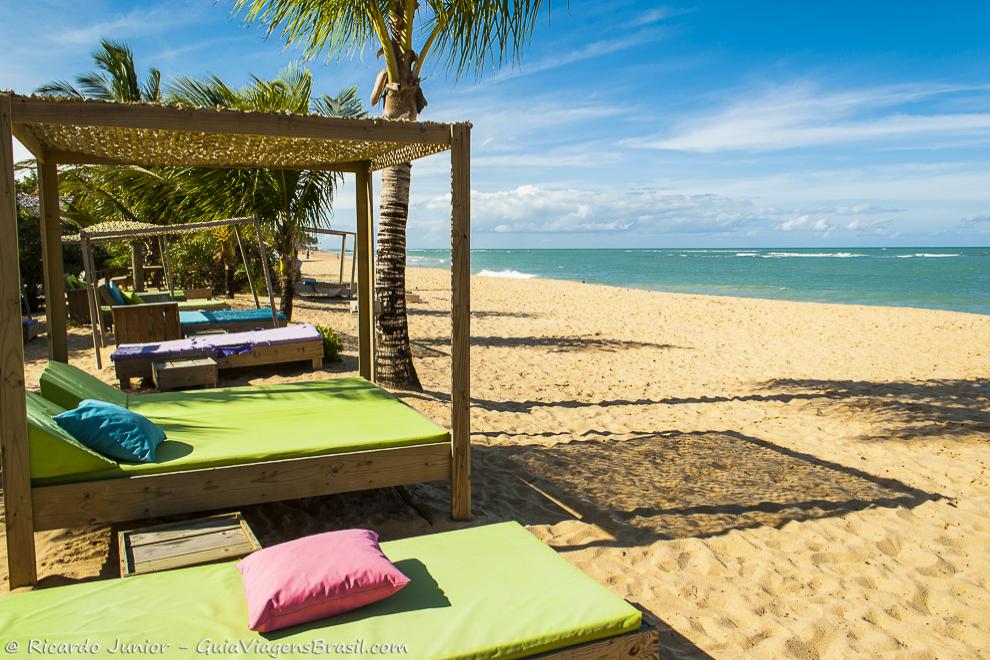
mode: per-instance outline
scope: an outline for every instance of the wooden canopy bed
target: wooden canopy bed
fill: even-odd
[[[0,313],[0,439],[9,585],[12,589],[32,585],[37,581],[34,531],[92,523],[102,523],[434,480],[450,480],[452,517],[470,518],[469,325],[470,125],[347,119],[31,97],[2,92],[0,99]],[[68,363],[68,355],[57,166],[99,164],[108,165],[240,167],[319,169],[356,175],[359,374],[367,385],[373,377],[372,171],[449,150],[452,181],[452,373],[449,441],[208,466],[194,469],[41,485],[32,478],[19,306],[19,271],[12,141],[14,136],[37,157],[50,361]],[[170,396],[208,395],[209,390]]]

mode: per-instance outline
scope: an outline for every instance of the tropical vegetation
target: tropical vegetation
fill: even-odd
[[[235,11],[242,13],[248,22],[265,25],[269,35],[278,32],[287,44],[303,44],[307,56],[355,54],[373,47],[384,60],[384,66],[376,78],[371,97],[372,104],[384,102],[384,118],[416,120],[428,104],[421,87],[425,63],[435,61],[457,75],[503,64],[508,57],[517,57],[528,42],[545,3],[541,0],[422,0],[339,0],[235,0]],[[405,301],[406,235],[411,167],[407,162],[383,171],[376,269],[375,294],[379,309],[376,315],[376,381],[390,387],[420,388],[410,349]]]
[[[188,167],[155,168],[103,166],[80,166],[63,169],[60,173],[64,217],[80,227],[115,219],[164,223],[180,223],[249,215],[261,219],[277,260],[282,311],[291,319],[295,286],[298,276],[297,248],[306,238],[305,227],[327,226],[338,176],[325,171]],[[121,101],[154,101],[200,107],[225,107],[244,110],[319,114],[329,116],[363,116],[365,112],[354,88],[345,89],[335,96],[315,94],[309,70],[290,66],[272,81],[253,77],[245,87],[235,87],[214,76],[201,79],[180,77],[162,86],[160,73],[154,68],[143,83],[138,79],[132,51],[123,43],[104,40],[93,56],[98,70],[78,76],[75,84],[62,81],[52,82],[36,90],[43,94]],[[232,295],[239,280],[235,233],[229,230],[217,230],[212,237],[213,250],[202,240],[185,241],[169,250],[174,263],[188,276],[208,278],[210,285]],[[139,247],[159,259],[157,244]]]

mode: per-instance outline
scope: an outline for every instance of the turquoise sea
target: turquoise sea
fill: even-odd
[[[701,249],[646,249],[472,250],[472,273],[484,276],[514,278],[542,277],[662,291],[820,302],[928,308],[990,314],[990,248],[925,248]],[[413,267],[449,267],[450,257],[448,250],[409,250],[408,264]]]

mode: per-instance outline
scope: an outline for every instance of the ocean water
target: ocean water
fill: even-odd
[[[472,273],[483,276],[511,278],[541,277],[661,291],[852,304],[918,307],[990,314],[990,248],[823,248],[805,249],[779,248],[771,249],[688,249],[472,250]],[[450,253],[446,250],[409,250],[408,264],[412,267],[450,267]]]

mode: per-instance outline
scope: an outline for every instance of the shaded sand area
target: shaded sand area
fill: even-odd
[[[662,644],[669,657],[990,657],[990,317],[924,310],[875,308],[667,294],[552,281],[473,278],[474,524],[515,519],[613,591],[644,606],[663,620]],[[433,484],[243,508],[263,545],[329,529],[369,525],[387,539],[450,528],[445,484]],[[408,403],[446,424],[449,381],[449,273],[411,268],[408,288],[423,298],[411,306],[411,335],[425,392],[402,394]],[[39,533],[40,568],[44,585],[114,573],[117,561],[107,528]],[[316,373],[289,366],[228,373],[225,384],[305,380],[353,373],[356,369],[356,318],[343,302],[299,302],[294,319],[328,324],[342,332],[348,350],[343,362]],[[306,275],[336,274],[334,258],[316,252],[303,268]],[[35,384],[46,353],[42,338],[28,347],[29,384]],[[93,369],[83,330],[75,330],[71,343],[75,363]]]

